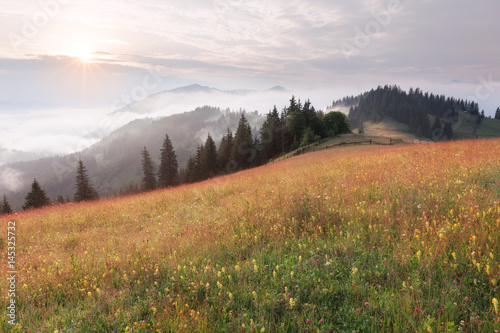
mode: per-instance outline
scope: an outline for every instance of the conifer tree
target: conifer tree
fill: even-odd
[[[205,180],[218,174],[219,170],[217,159],[217,149],[215,143],[209,133],[208,135],[203,149],[203,153],[201,159],[201,171]]]
[[[65,200],[63,196],[62,195],[58,195],[56,198],[56,202],[60,204],[64,204],[65,202]]]
[[[87,171],[82,161],[81,158],[78,162],[76,181],[76,190],[74,196],[74,202],[88,201],[98,199],[98,195],[95,189],[91,186],[89,178],[87,174]]]
[[[223,136],[217,154],[217,159],[219,167],[223,172],[228,173],[231,171],[227,169],[228,165],[231,159],[231,155],[233,144],[233,137],[232,133],[228,128],[227,134]]]
[[[39,208],[50,204],[50,201],[46,194],[46,192],[42,189],[40,185],[35,178],[31,187],[31,191],[26,195],[25,199],[25,203],[22,208],[25,210],[33,208]]]
[[[4,214],[11,214],[13,211],[10,205],[7,200],[5,193],[3,196],[3,201],[0,206],[1,206],[1,213]]]
[[[493,118],[497,119],[500,119],[500,107],[498,107],[495,113],[495,117]]]
[[[197,170],[196,159],[194,156],[190,156],[187,163],[184,182],[187,183],[194,183],[196,180],[196,174]]]
[[[141,154],[142,156],[142,169],[143,173],[142,182],[142,191],[151,191],[155,189],[157,184],[154,169],[154,164],[148,151],[145,146]]]
[[[173,186],[177,182],[178,174],[178,166],[177,157],[174,150],[171,142],[167,133],[163,144],[160,156],[160,164],[158,172],[158,186],[161,188],[165,188]]]
[[[231,154],[231,158],[236,164],[240,168],[245,169],[250,167],[252,161],[255,156],[255,153],[253,147],[253,140],[250,126],[244,114],[242,114],[237,129],[235,133],[233,145]]]

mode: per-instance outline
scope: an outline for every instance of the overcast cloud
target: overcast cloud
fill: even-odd
[[[283,86],[304,99],[310,96],[316,108],[324,108],[334,99],[349,94],[357,94],[381,84],[398,84],[403,88],[416,87],[461,98],[474,98],[489,116],[500,103],[500,44],[498,16],[500,5],[499,1],[439,0],[367,0],[363,1],[299,0],[252,1],[232,0],[137,1],[57,0],[24,1],[0,0],[0,115],[2,135],[13,132],[13,121],[19,121],[19,108],[40,119],[39,128],[48,114],[40,109],[63,110],[67,114],[61,120],[59,133],[54,133],[52,125],[48,134],[66,135],[73,113],[85,128],[93,119],[111,112],[120,96],[130,93],[152,70],[161,78],[148,93],[152,93],[194,83],[225,89],[266,89],[276,85]],[[0,143],[4,147],[16,149],[12,135],[9,141]],[[81,110],[100,110],[85,120]],[[39,149],[44,147],[26,145],[20,148]],[[83,128],[73,128],[73,133],[80,133]],[[81,62],[90,56],[91,62]]]

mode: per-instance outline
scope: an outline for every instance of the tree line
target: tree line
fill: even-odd
[[[218,147],[209,133],[204,143],[199,145],[194,153],[190,157],[185,168],[179,170],[176,153],[168,134],[165,135],[160,153],[160,163],[157,168],[146,146],[141,152],[142,177],[140,186],[131,185],[120,192],[126,194],[149,191],[202,181],[220,175],[227,174],[261,165],[284,154],[322,139],[351,131],[346,117],[343,113],[334,111],[327,113],[316,110],[308,99],[303,103],[292,96],[289,105],[279,112],[275,106],[267,115],[266,119],[259,130],[253,131],[243,111],[236,130],[233,134],[229,128],[223,136]],[[98,199],[99,195],[90,182],[85,166],[80,158],[76,169],[74,202],[88,201]],[[24,210],[46,206],[52,203],[35,177],[22,207]],[[4,194],[3,203],[0,201],[0,213],[8,214],[13,212]],[[56,199],[56,203],[71,202],[69,198],[64,199],[60,194]]]
[[[186,167],[178,172],[175,152],[167,135],[164,142],[160,160],[159,170],[155,174],[155,166],[146,147],[142,150],[142,167],[143,175],[141,184],[142,190],[146,191],[183,184],[196,183],[220,175],[227,174],[261,165],[279,156],[327,137],[350,132],[350,127],[346,117],[343,113],[334,111],[326,114],[322,111],[317,111],[308,99],[303,104],[292,95],[290,104],[279,112],[275,106],[268,114],[257,135],[254,135],[251,127],[244,113],[242,114],[235,132],[233,133],[228,129],[222,138],[218,147],[209,132],[204,143],[199,145],[194,153],[189,157]],[[158,185],[154,175],[158,174]]]
[[[435,140],[438,139],[453,139],[453,124],[458,118],[458,112],[461,111],[468,113],[477,117],[476,124],[480,124],[485,117],[484,110],[480,112],[478,103],[471,101],[446,97],[443,95],[435,95],[427,92],[423,93],[419,88],[415,89],[410,89],[408,93],[402,90],[397,86],[391,86],[387,85],[383,87],[381,86],[355,98],[348,99],[348,102],[358,99],[359,103],[355,106],[351,106],[349,113],[349,121],[352,126],[358,128],[363,132],[363,122],[368,121],[378,122],[386,116],[392,117],[399,122],[408,125],[411,132],[418,136]],[[500,119],[500,108],[498,108],[494,118]],[[434,120],[432,125],[428,115],[433,116]],[[344,102],[339,100],[337,103]]]
[[[73,201],[78,202],[95,200],[99,199],[99,195],[92,185],[90,184],[90,180],[87,174],[87,171],[81,159],[80,159],[77,166],[75,191]],[[47,206],[52,203],[50,199],[35,177],[31,185],[31,188],[25,197],[25,202],[22,207],[23,210],[27,210]],[[11,214],[13,211],[4,193],[2,204],[0,202],[0,214]],[[70,202],[69,197],[65,200],[60,194],[56,199],[55,203],[61,203]]]

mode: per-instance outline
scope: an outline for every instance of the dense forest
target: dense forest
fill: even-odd
[[[377,122],[388,116],[401,123],[408,125],[411,132],[420,137],[432,139],[440,138],[453,139],[453,134],[452,124],[456,121],[459,111],[466,112],[477,117],[478,124],[485,117],[484,110],[480,112],[478,103],[461,99],[457,99],[429,93],[424,93],[419,89],[410,89],[408,93],[395,86],[387,86],[379,87],[359,96],[347,98],[343,100],[334,101],[334,104],[343,104],[351,107],[349,114],[349,122],[353,128],[362,128],[362,123],[366,121]],[[435,120],[431,125],[430,115]],[[500,119],[500,111],[496,113]]]

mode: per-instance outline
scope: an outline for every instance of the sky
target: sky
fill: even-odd
[[[493,115],[500,102],[500,19],[500,2],[493,0],[364,0],[251,0],[156,0],[28,0],[22,1],[0,0],[0,148],[47,154],[70,152],[82,148],[82,138],[105,121],[110,122],[109,113],[131,101],[138,101],[150,94],[192,84],[200,84],[221,89],[247,89],[264,90],[278,85],[302,99],[310,98],[317,109],[325,109],[335,99],[364,92],[379,85],[395,84],[404,89],[419,87],[425,91],[477,101],[488,115]],[[268,102],[283,107],[287,102],[285,98]],[[225,102],[218,107],[236,107],[239,101]],[[179,105],[179,112],[188,111]],[[251,109],[254,105],[239,105]]]

